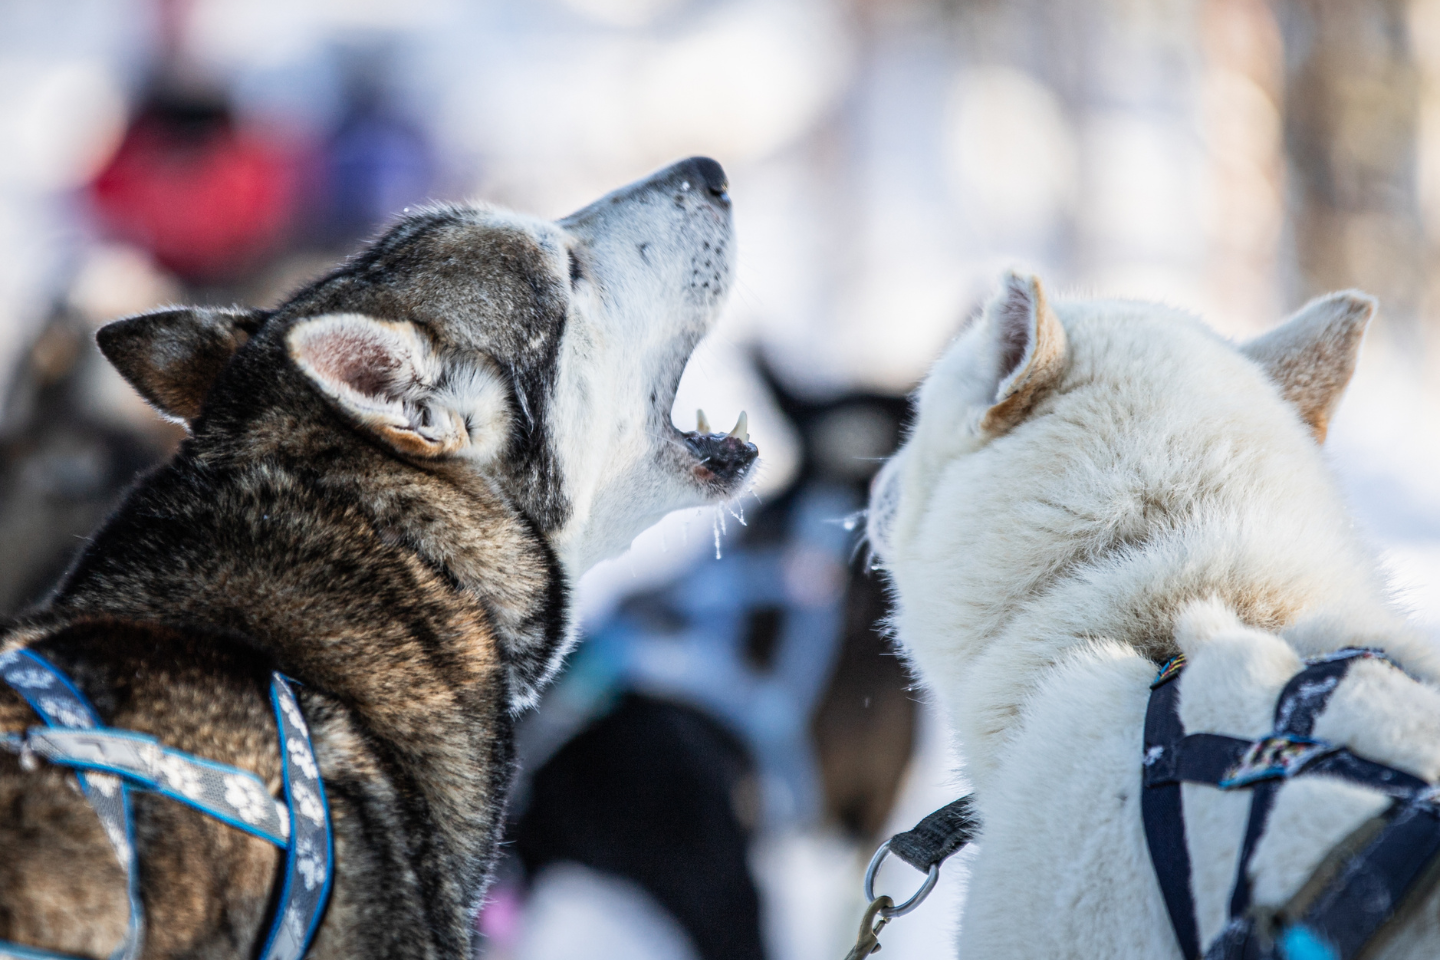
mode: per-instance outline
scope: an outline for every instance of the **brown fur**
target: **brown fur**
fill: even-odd
[[[1376,300],[1357,291],[1346,291],[1319,298],[1299,312],[1307,319],[1300,325],[1283,325],[1243,345],[1242,352],[1261,365],[1311,430],[1317,443],[1324,443],[1330,418],[1353,373],[1358,357],[1360,341],[1377,308]]]
[[[1002,330],[1000,368],[1003,373],[1000,394],[982,419],[981,428],[988,433],[1003,433],[1022,419],[1038,398],[1063,371],[1066,346],[1064,331],[1047,301],[1039,280],[1012,275],[1006,278],[1012,289],[1012,296],[1004,302],[997,320]],[[1027,357],[1025,350],[1031,343],[1033,347]]]
[[[97,335],[106,354],[115,358],[130,372],[132,383],[151,404],[179,419],[188,421],[198,416],[206,393],[230,358],[255,330],[262,318],[251,311],[214,309],[203,314],[204,322],[189,333],[186,350],[155,349],[156,344],[165,344],[165,339],[156,336],[156,329],[191,324],[196,314],[187,307],[141,315],[126,323],[108,325]]]

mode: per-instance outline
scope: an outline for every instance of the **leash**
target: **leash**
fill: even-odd
[[[972,797],[967,795],[926,816],[911,830],[894,835],[879,846],[868,865],[864,879],[864,893],[869,905],[863,917],[857,941],[844,960],[861,960],[880,950],[878,934],[892,919],[912,912],[927,898],[938,881],[940,867],[943,862],[973,839],[978,829],[978,821],[974,813]],[[874,881],[880,865],[890,853],[927,875],[920,888],[908,899],[897,906],[891,897],[874,895]]]
[[[1347,748],[1311,737],[1315,720],[1353,664],[1363,658],[1396,664],[1375,648],[1348,648],[1312,660],[1285,685],[1275,707],[1273,733],[1254,741],[1207,733],[1186,734],[1180,718],[1177,678],[1185,666],[1183,654],[1166,662],[1153,682],[1144,729],[1142,816],[1150,855],[1180,949],[1186,960],[1343,960],[1358,958],[1382,929],[1440,879],[1440,788],[1409,774],[1353,754]],[[1327,774],[1393,797],[1388,811],[1364,824],[1336,848],[1291,901],[1277,911],[1261,911],[1252,905],[1249,867],[1281,784],[1297,775]],[[1180,785],[1185,782],[1212,786],[1222,790],[1251,789],[1251,807],[1234,880],[1226,926],[1202,954],[1195,911]]]
[[[284,780],[285,802],[274,799],[256,774],[174,750],[145,734],[105,727],[91,704],[59,669],[31,650],[13,650],[0,654],[0,676],[25,699],[47,726],[32,728],[24,734],[0,734],[0,747],[19,755],[22,769],[36,770],[39,759],[75,770],[84,795],[91,804],[126,875],[129,916],[126,936],[109,960],[137,960],[143,949],[145,922],[138,888],[130,792],[152,791],[184,804],[286,850],[286,870],[272,923],[259,956],[263,960],[300,960],[308,947],[328,898],[332,878],[333,840],[328,810],[310,736],[289,680],[277,671],[271,674],[270,696],[277,723]],[[0,941],[0,960],[73,960],[63,954]]]

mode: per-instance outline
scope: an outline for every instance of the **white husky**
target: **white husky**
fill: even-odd
[[[868,533],[897,590],[895,628],[912,662],[953,725],[983,824],[960,932],[961,955],[973,958],[1161,958],[1181,955],[1149,855],[1141,816],[1142,734],[1155,664],[1182,650],[1189,662],[1178,681],[1184,729],[1255,740],[1269,734],[1278,695],[1306,658],[1348,647],[1382,647],[1406,674],[1379,659],[1357,660],[1318,717],[1313,736],[1433,782],[1440,771],[1440,650],[1407,627],[1390,606],[1373,558],[1358,539],[1318,448],[1375,307],[1370,297],[1348,291],[1316,300],[1266,336],[1235,346],[1175,309],[1135,301],[1048,302],[1037,279],[1010,274],[1000,293],[939,361],[920,392],[914,435],[874,481]],[[1256,909],[1278,910],[1292,898],[1337,844],[1391,803],[1382,793],[1314,773],[1284,781],[1249,870]],[[1202,948],[1223,931],[1252,793],[1187,783],[1182,789],[1196,919]],[[1383,956],[1440,957],[1440,912],[1433,892],[1385,943]]]

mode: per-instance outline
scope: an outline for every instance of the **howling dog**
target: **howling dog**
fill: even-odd
[[[272,310],[173,308],[114,322],[97,334],[102,351],[148,401],[191,431],[176,457],[141,481],[89,545],[47,605],[11,624],[0,640],[0,733],[13,750],[0,758],[0,955],[251,957],[304,950],[304,924],[282,930],[275,905],[325,871],[312,843],[293,877],[280,844],[320,808],[290,783],[317,764],[334,839],[329,906],[313,912],[311,958],[470,958],[475,915],[492,869],[513,762],[512,721],[555,673],[575,635],[568,594],[577,577],[669,511],[737,496],[757,456],[741,423],[729,434],[677,430],[670,418],[677,383],[692,351],[714,321],[731,281],[733,238],[726,176],[715,161],[694,157],[552,223],[488,207],[441,206],[407,217],[357,256]],[[154,776],[127,780],[46,761],[45,697],[65,679],[75,687],[69,720],[87,698],[111,747],[134,744]],[[182,773],[215,771],[229,790],[217,808],[273,822],[267,804],[293,799],[272,843],[182,802],[209,788]],[[125,782],[131,837],[112,835],[90,799]]]
[[[1154,304],[1118,301],[1049,302],[1036,278],[1010,274],[1001,292],[940,359],[920,391],[914,432],[873,483],[867,532],[898,601],[892,624],[916,670],[947,714],[972,784],[982,829],[959,935],[961,956],[983,958],[1287,957],[1293,960],[1440,956],[1440,904],[1435,893],[1440,819],[1432,786],[1440,775],[1440,652],[1393,611],[1374,560],[1357,535],[1320,452],[1329,420],[1350,375],[1375,302],[1353,291],[1317,299],[1273,331],[1236,346],[1185,314]]]

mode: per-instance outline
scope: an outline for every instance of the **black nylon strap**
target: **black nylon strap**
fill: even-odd
[[[1145,756],[1145,785],[1141,793],[1141,810],[1148,849],[1182,955],[1187,960],[1198,960],[1200,949],[1191,882],[1191,871],[1185,832],[1180,781],[1171,776],[1151,782],[1152,767],[1172,771],[1180,759],[1173,753],[1185,735],[1179,712],[1179,690],[1173,679],[1179,673],[1168,664],[1150,695],[1144,730]]]
[[[1191,734],[1169,748],[1144,770],[1143,782],[1147,787],[1186,782],[1216,786],[1224,781],[1227,774],[1251,746],[1252,741],[1212,734]],[[1427,786],[1426,782],[1409,774],[1360,757],[1343,748],[1338,748],[1305,764],[1302,769],[1305,774],[1323,774],[1340,778],[1400,799],[1406,799]],[[1280,782],[1278,778],[1258,781],[1254,787]]]
[[[978,820],[974,812],[972,798],[967,795],[926,816],[912,830],[894,835],[889,842],[889,851],[919,871],[926,872],[933,865],[942,862],[973,839],[978,829]]]
[[[1332,948],[1340,960],[1355,960],[1386,924],[1408,900],[1423,896],[1434,883],[1440,848],[1440,812],[1428,802],[1397,804],[1388,824],[1368,847],[1347,863],[1341,873],[1317,898],[1296,926]],[[1289,930],[1285,936],[1297,936],[1299,931]]]
[[[1233,920],[1228,923],[1210,944],[1204,955],[1204,960],[1280,960],[1274,953],[1273,949],[1267,952],[1261,949],[1260,938],[1253,936],[1254,921],[1247,917],[1239,920]]]
[[[1277,701],[1274,714],[1274,732],[1308,737],[1312,734],[1316,719],[1351,666],[1364,652],[1357,650],[1353,655],[1324,661],[1307,666],[1288,681]],[[1232,890],[1229,912],[1232,921],[1242,917],[1249,911],[1252,897],[1249,867],[1259,840],[1263,833],[1281,781],[1263,781],[1253,787],[1251,807]]]
[[[1236,764],[1251,745],[1251,741],[1215,734],[1202,733],[1183,736],[1162,746],[1164,752],[1153,754],[1153,761],[1148,755],[1143,775],[1145,786],[1158,786],[1170,783],[1188,782],[1215,785],[1225,779],[1226,773]],[[1148,733],[1149,723],[1147,717],[1147,752],[1151,746]],[[1177,712],[1175,728],[1180,729]],[[1153,708],[1157,694],[1153,696],[1151,703]]]
[[[1249,874],[1249,867],[1259,840],[1268,821],[1268,817],[1281,781],[1271,780],[1256,783],[1252,788],[1251,804],[1231,892],[1229,915],[1232,923],[1244,917],[1251,905],[1252,889]],[[1245,928],[1246,939],[1253,931],[1253,923],[1248,923]]]
[[[1387,794],[1398,799],[1407,799],[1429,786],[1426,781],[1407,773],[1352,754],[1348,750],[1342,749],[1330,755],[1322,758],[1305,768],[1305,773],[1324,774],[1340,778]]]
[[[1151,857],[1185,960],[1200,956],[1180,791],[1182,781],[1253,790],[1252,805],[1231,900],[1231,920],[1205,953],[1205,960],[1271,960],[1290,953],[1357,960],[1405,902],[1417,902],[1440,878],[1440,809],[1422,779],[1311,739],[1316,718],[1352,664],[1359,657],[1384,657],[1380,650],[1344,650],[1309,665],[1288,682],[1277,703],[1273,734],[1256,742],[1212,734],[1185,735],[1179,716],[1178,690],[1172,682],[1184,660],[1167,663],[1153,685],[1146,720],[1142,812]],[[1256,933],[1256,919],[1250,912],[1249,864],[1281,783],[1299,773],[1336,776],[1398,798],[1383,829],[1330,880],[1314,879],[1326,885],[1306,906],[1296,902],[1304,917],[1282,914],[1281,944]],[[1320,944],[1321,953],[1306,949],[1306,944]]]

